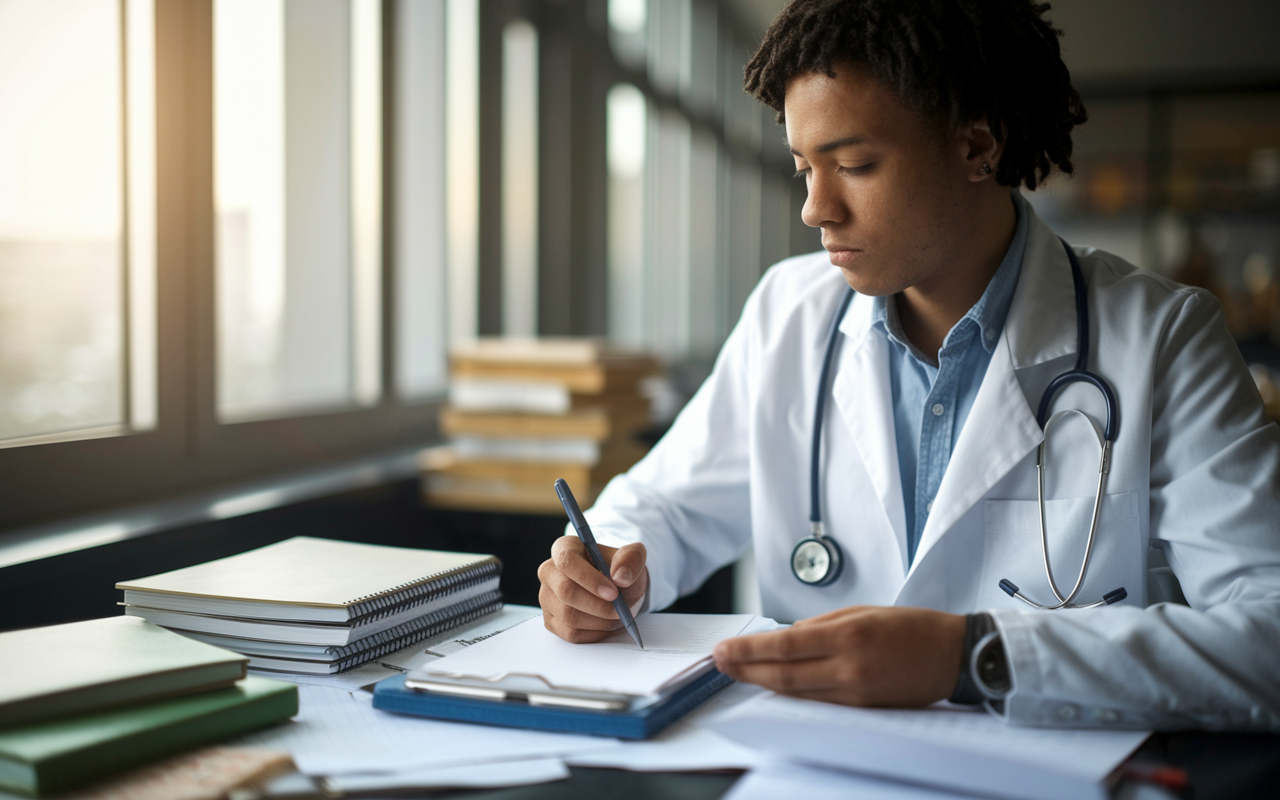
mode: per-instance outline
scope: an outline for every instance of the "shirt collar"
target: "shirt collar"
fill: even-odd
[[[983,347],[989,353],[993,352],[1007,317],[1017,283],[1026,247],[1029,225],[1026,201],[1015,188],[1011,193],[1016,215],[1015,231],[1009,247],[1001,263],[979,300],[953,328],[952,333],[960,328],[966,319],[977,325]],[[888,302],[892,296],[874,297],[871,318],[872,327],[880,329],[890,338],[907,348],[917,358],[930,363],[909,341],[902,329],[896,310],[896,302]]]

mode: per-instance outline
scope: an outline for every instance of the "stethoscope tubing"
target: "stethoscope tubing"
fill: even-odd
[[[1040,536],[1046,577],[1057,603],[1048,605],[1038,603],[1027,597],[1008,579],[1000,579],[999,586],[1007,594],[1037,609],[1045,610],[1093,608],[1118,602],[1128,596],[1123,586],[1105,594],[1101,600],[1085,604],[1073,604],[1084,584],[1092,558],[1113,443],[1117,435],[1118,402],[1113,389],[1104,378],[1088,370],[1090,336],[1087,289],[1078,257],[1065,240],[1060,240],[1070,261],[1077,316],[1077,359],[1075,368],[1054,378],[1044,390],[1037,412],[1037,421],[1044,432],[1036,457]],[[1102,394],[1107,409],[1104,430],[1098,434],[1101,453],[1094,507],[1080,571],[1070,592],[1064,595],[1057,585],[1051,564],[1047,532],[1045,478],[1048,431],[1055,420],[1067,413],[1084,414],[1077,409],[1067,409],[1049,418],[1048,413],[1054,397],[1065,387],[1076,382],[1089,383]],[[819,378],[811,444],[810,473],[811,536],[821,542],[824,537],[820,500],[820,464],[822,432],[828,381],[841,323],[855,294],[852,288],[846,291],[832,320]],[[838,544],[827,538],[825,548],[837,548],[835,554],[839,558]]]
[[[822,520],[820,510],[820,468],[821,442],[828,382],[833,355],[839,339],[838,333],[840,325],[855,294],[853,289],[849,288],[845,293],[835,314],[829,332],[819,379],[819,387],[815,404],[814,419],[811,447],[810,472],[810,500],[811,508],[810,519],[813,535],[820,538],[823,534]]]

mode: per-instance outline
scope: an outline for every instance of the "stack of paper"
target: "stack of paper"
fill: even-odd
[[[426,450],[420,459],[427,499],[434,505],[459,508],[500,508],[524,511],[559,511],[558,499],[550,487],[558,477],[568,481],[586,506],[609,479],[633,465],[647,449],[633,435],[649,425],[649,401],[640,392],[640,381],[658,371],[655,362],[647,356],[610,350],[591,339],[481,339],[451,353],[450,405],[441,412],[441,430],[451,438],[450,446]]]
[[[949,706],[917,710],[862,709],[767,694],[748,701],[706,722],[708,728],[741,744],[802,762],[892,781],[904,781],[936,789],[1003,798],[1039,797],[1045,800],[1106,799],[1109,795],[1108,777],[1145,740],[1149,732],[1014,727],[982,710]]]
[[[0,789],[28,794],[47,794],[186,749],[286,719],[297,711],[297,688],[290,684],[245,676],[245,659],[235,653],[189,640],[133,617],[116,617],[0,634],[0,651],[12,656],[0,661]]]
[[[501,609],[500,562],[492,556],[408,549],[299,537],[246,553],[158,575],[117,584],[124,592],[126,612],[187,635],[247,655],[253,669],[318,674],[338,673]]]

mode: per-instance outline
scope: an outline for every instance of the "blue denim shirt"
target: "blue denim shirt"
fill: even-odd
[[[887,337],[889,344],[889,368],[897,450],[903,494],[908,544],[908,563],[913,562],[920,539],[961,429],[974,402],[1004,324],[1017,283],[1026,244],[1028,225],[1026,202],[1017,190],[1011,192],[1018,220],[1009,249],[980,299],[947,334],[935,365],[908,340],[900,325],[894,296],[875,298],[871,325]]]

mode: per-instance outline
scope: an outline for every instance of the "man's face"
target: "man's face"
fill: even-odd
[[[801,217],[808,226],[821,228],[823,244],[851,287],[863,294],[881,296],[928,284],[945,270],[949,254],[962,245],[966,225],[963,193],[969,184],[962,147],[929,125],[862,67],[839,65],[834,78],[815,72],[792,79],[785,94],[786,132],[798,172],[804,174],[809,192]]]

